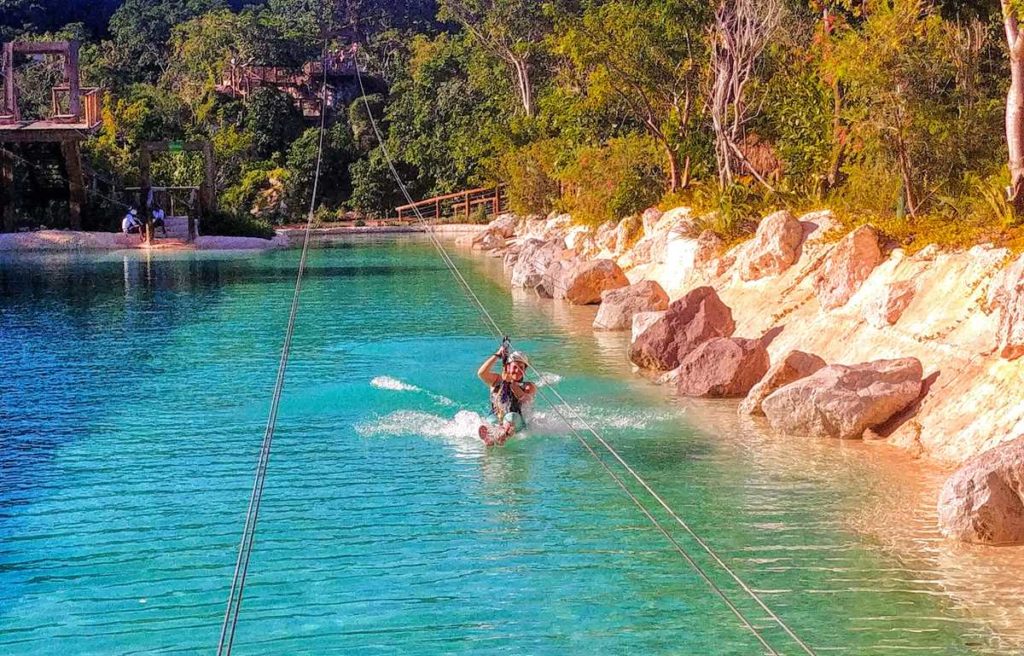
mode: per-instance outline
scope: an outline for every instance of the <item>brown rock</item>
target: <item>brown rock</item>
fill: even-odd
[[[814,282],[814,287],[820,306],[824,309],[836,308],[846,304],[867,278],[873,270],[882,260],[882,255],[878,241],[878,235],[873,227],[865,225],[852,232],[840,241],[836,246],[825,258],[822,268]]]
[[[641,312],[667,310],[669,297],[662,287],[655,281],[645,280],[638,283],[617,289],[603,292],[598,313],[593,323],[593,327],[598,330],[627,330],[632,326],[634,314]]]
[[[714,337],[730,337],[736,328],[730,310],[722,301],[712,287],[699,287],[670,304],[666,312],[635,338],[629,349],[630,360],[641,368],[663,371],[675,369],[686,355],[698,345]]]
[[[686,396],[724,398],[744,396],[769,369],[769,354],[759,340],[725,337],[717,337],[703,342],[687,354],[673,374],[679,393]]]
[[[767,276],[780,274],[797,261],[801,244],[803,240],[804,229],[800,222],[788,211],[783,210],[765,217],[758,226],[755,236],[744,252],[739,264],[740,277],[746,281],[756,280]]]
[[[841,439],[859,439],[866,429],[880,425],[914,402],[920,395],[922,384],[922,365],[915,357],[892,360],[882,360],[850,366],[840,365],[827,366],[806,377],[784,386],[767,396],[762,402],[761,407],[773,428],[780,432],[793,435],[834,437]]]
[[[575,256],[567,256],[563,253],[562,257],[551,261],[542,276],[542,281],[539,286],[546,290],[547,298],[564,299],[569,282],[569,277],[573,270],[581,262]]]
[[[916,286],[914,281],[906,280],[886,284],[881,295],[869,300],[865,305],[863,311],[863,316],[868,323],[878,328],[883,328],[895,324],[913,299],[916,292]]]
[[[565,272],[560,283],[559,287],[564,289],[562,297],[571,304],[584,305],[600,303],[603,292],[628,286],[629,280],[621,269],[612,259],[598,259],[589,262],[577,261]],[[559,294],[553,290],[554,297],[559,298]]]
[[[1024,355],[1024,255],[1022,255],[1003,273],[989,299],[991,306],[999,311],[999,322],[997,330],[998,348],[1000,356],[1006,359],[1014,360]]]
[[[982,453],[964,463],[945,483],[938,499],[939,528],[945,536],[966,542],[997,545],[1024,544],[1024,438],[1017,438]]]
[[[753,386],[738,409],[741,414],[752,415],[764,415],[761,405],[762,401],[773,392],[782,387],[812,374],[826,366],[826,362],[816,355],[796,350],[792,350],[787,353],[777,362],[771,365],[764,377]]]

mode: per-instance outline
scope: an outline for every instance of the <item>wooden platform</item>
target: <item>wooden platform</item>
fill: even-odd
[[[49,120],[4,123],[0,120],[0,141],[15,142],[35,142],[44,141],[55,142],[73,140],[81,141],[91,137],[98,129],[101,123],[97,122],[91,125],[87,123],[71,123]]]

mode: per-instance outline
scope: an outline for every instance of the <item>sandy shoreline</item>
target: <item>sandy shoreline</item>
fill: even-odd
[[[235,250],[242,251],[287,248],[299,245],[304,231],[300,228],[285,228],[278,231],[273,240],[253,237],[219,236],[200,236],[191,244],[178,239],[165,239],[158,236],[151,245],[143,244],[137,235],[126,235],[122,233],[51,230],[15,233],[0,233],[0,252],[108,251],[129,250],[177,250],[188,251]],[[338,227],[316,228],[311,231],[311,236],[322,240],[364,235],[407,234],[425,233],[425,229],[419,226],[364,226],[360,227]],[[441,224],[432,228],[439,235],[452,235],[473,234],[485,229],[487,225],[465,224]]]

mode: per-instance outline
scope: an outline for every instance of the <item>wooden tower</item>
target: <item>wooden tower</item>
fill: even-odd
[[[81,142],[93,135],[98,129],[101,122],[101,106],[102,90],[98,88],[81,88],[78,62],[79,44],[75,41],[51,42],[4,42],[0,59],[0,69],[4,82],[3,97],[0,105],[0,224],[4,231],[11,231],[14,227],[14,217],[10,199],[13,186],[15,160],[3,145],[7,143],[59,143],[68,181],[69,218],[72,229],[80,229],[82,209],[85,203],[85,185],[81,156]],[[19,102],[19,91],[15,83],[15,59],[17,55],[29,56],[44,55],[58,55],[63,59],[63,83],[51,89],[51,112],[46,116],[27,120],[23,118]]]

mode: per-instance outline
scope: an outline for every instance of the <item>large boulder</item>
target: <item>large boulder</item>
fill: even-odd
[[[843,365],[831,365],[781,388],[766,397],[760,404],[772,427],[779,432],[794,435],[835,437],[841,439],[860,439],[864,431],[884,423],[919,398],[922,387],[922,364],[916,357],[890,360],[881,360],[849,366]]]
[[[551,290],[555,298],[563,298],[571,304],[580,305],[595,304],[601,302],[603,292],[629,286],[629,281],[623,271],[612,259],[598,259],[589,262],[577,260],[566,270],[559,280],[556,287],[561,293]]]
[[[1024,355],[1024,255],[1022,255],[998,278],[989,298],[990,305],[999,311],[999,321],[997,331],[999,356],[1010,360],[1014,360]]]
[[[667,311],[636,337],[629,349],[630,360],[641,368],[662,371],[669,371],[679,366],[683,358],[698,345],[714,337],[730,337],[736,328],[731,311],[721,300],[712,287],[698,287],[670,304]]]
[[[510,284],[514,287],[534,288],[543,281],[544,273],[553,261],[561,258],[564,252],[564,242],[561,238],[547,241],[531,239],[522,244],[519,254],[512,267]]]
[[[760,340],[725,337],[716,337],[703,342],[686,355],[677,369],[672,372],[670,378],[675,380],[678,393],[686,396],[724,398],[745,396],[753,386],[769,370],[769,355]]]
[[[667,310],[669,297],[659,283],[649,280],[645,280],[629,286],[603,292],[598,313],[593,323],[593,327],[598,330],[630,330],[635,313],[641,312]]]
[[[945,483],[938,499],[939,528],[945,536],[967,542],[998,545],[1024,544],[1024,438],[1017,438],[982,453],[963,464]]]
[[[764,415],[761,405],[764,399],[778,389],[812,374],[826,366],[826,362],[816,355],[797,350],[793,350],[788,352],[770,367],[765,375],[752,387],[739,408],[740,414],[753,415]]]
[[[569,278],[573,270],[581,262],[575,256],[563,253],[562,257],[552,260],[543,273],[541,283],[537,286],[538,294],[544,298],[564,299],[569,283]]]
[[[740,277],[747,282],[782,273],[797,261],[804,233],[803,225],[789,212],[784,210],[765,217],[759,224],[754,238],[747,246],[739,262]]]
[[[865,225],[852,232],[842,239],[826,257],[819,273],[813,283],[820,306],[825,310],[844,306],[882,260],[882,254],[879,244],[878,234],[872,226]]]
[[[882,293],[872,298],[864,305],[863,316],[868,323],[877,328],[882,328],[893,325],[897,322],[912,300],[916,292],[916,286],[914,280],[904,280],[886,284],[882,289]]]

